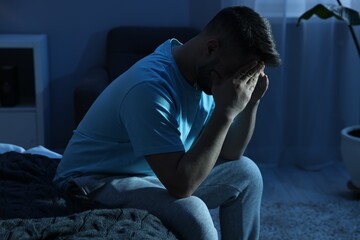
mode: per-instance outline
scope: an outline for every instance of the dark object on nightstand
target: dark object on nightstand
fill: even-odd
[[[17,70],[16,66],[10,65],[2,65],[0,69],[0,98],[1,106],[6,107],[12,107],[18,104],[19,100],[18,79],[17,74]]]

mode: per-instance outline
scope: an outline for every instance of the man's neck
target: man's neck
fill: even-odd
[[[189,42],[188,42],[183,45],[174,47],[172,49],[172,53],[176,63],[181,73],[187,82],[193,87],[196,83],[196,76],[195,59],[195,55],[193,51],[191,49]]]

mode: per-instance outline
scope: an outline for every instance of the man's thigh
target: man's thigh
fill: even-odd
[[[82,193],[91,199],[97,201],[106,205],[110,207],[124,207],[130,203],[128,199],[132,199],[134,204],[137,203],[138,198],[134,198],[138,194],[144,194],[141,192],[147,192],[151,191],[158,192],[162,192],[166,189],[157,178],[153,176],[131,176],[129,177],[115,176],[91,175],[76,178],[71,181],[69,185],[70,186],[76,185]]]
[[[146,210],[150,213],[158,217],[167,226],[178,235],[184,237],[184,239],[192,239],[195,235],[195,239],[202,239],[200,236],[206,236],[204,239],[216,239],[217,235],[209,212],[206,205],[200,198],[193,196],[187,198],[179,199],[171,196],[159,180],[155,177],[128,177],[124,178],[114,177],[101,178],[97,177],[92,179],[88,178],[87,181],[88,186],[96,185],[101,187],[87,194],[91,199],[112,208],[134,208]],[[87,187],[84,180],[82,178],[84,187]]]
[[[194,195],[200,198],[205,202],[209,209],[217,208],[221,205],[225,204],[233,199],[239,195],[251,182],[256,181],[262,181],[261,174],[256,164],[250,159],[246,157],[242,157],[238,160],[230,161],[219,159],[217,164],[212,170],[209,175],[199,187],[195,192]]]

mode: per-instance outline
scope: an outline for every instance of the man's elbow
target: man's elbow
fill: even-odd
[[[242,151],[243,152],[227,154],[224,153],[219,156],[222,159],[230,161],[238,160],[243,156],[244,152]]]
[[[193,186],[183,186],[179,187],[167,187],[169,194],[176,198],[180,199],[182,198],[186,198],[192,196],[196,188]]]

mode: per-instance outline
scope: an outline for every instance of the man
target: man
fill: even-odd
[[[250,159],[242,156],[254,130],[256,114],[260,100],[268,88],[268,77],[263,73],[266,64],[276,65],[281,61],[276,50],[268,22],[252,10],[245,7],[223,8],[209,23],[201,33],[182,45],[175,39],[168,40],[158,47],[154,53],[139,61],[104,90],[92,106],[74,133],[65,151],[54,180],[60,187],[69,192],[79,190],[91,199],[111,207],[126,207],[144,209],[155,215],[181,239],[217,239],[217,234],[208,209],[219,207],[222,239],[257,239],[259,235],[259,216],[262,192],[262,179],[259,169]]]

